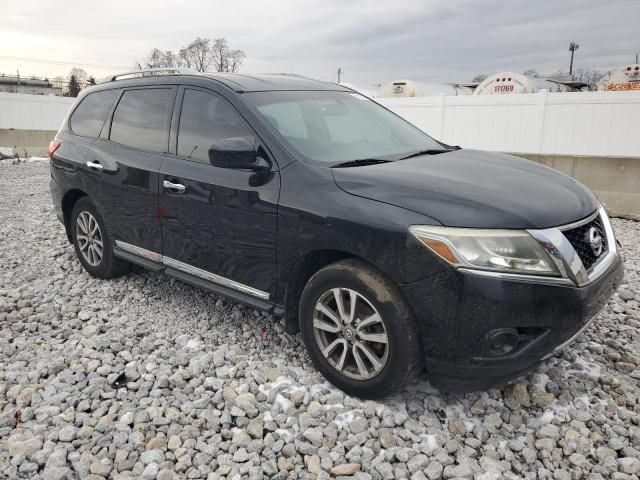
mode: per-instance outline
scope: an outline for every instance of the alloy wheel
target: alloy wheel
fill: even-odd
[[[93,267],[97,267],[101,263],[103,256],[103,238],[97,221],[93,215],[87,211],[83,211],[78,214],[76,221],[76,237],[81,255],[88,264]]]
[[[315,305],[313,317],[313,329],[316,342],[322,354],[331,366],[345,376],[357,380],[371,379],[381,372],[387,362],[389,349],[389,340],[382,317],[369,301],[357,291],[347,288],[333,288],[320,295]]]

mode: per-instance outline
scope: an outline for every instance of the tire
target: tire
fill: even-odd
[[[104,279],[108,279],[129,272],[131,264],[114,256],[112,242],[104,220],[89,197],[82,197],[75,204],[72,210],[70,229],[76,254],[84,269],[92,276]],[[86,235],[87,229],[94,231],[93,235]],[[87,246],[87,237],[91,237],[91,245]],[[102,246],[101,255],[98,255],[100,242]]]
[[[422,342],[412,310],[396,285],[383,274],[365,262],[355,259],[348,259],[328,265],[312,276],[303,290],[299,307],[300,328],[303,339],[314,366],[334,385],[350,395],[367,399],[378,399],[400,391],[407,382],[417,378],[423,366]],[[335,332],[336,326],[343,317],[350,321],[341,325],[339,332]],[[337,297],[342,298],[342,316],[338,304]],[[373,354],[377,364],[373,362],[367,352]],[[353,304],[357,305],[353,314],[351,308]]]

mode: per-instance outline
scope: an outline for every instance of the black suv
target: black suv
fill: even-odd
[[[94,277],[107,278],[127,272],[132,262],[226,296],[284,318],[289,332],[300,330],[313,363],[331,382],[352,395],[371,398],[389,395],[426,368],[433,384],[450,391],[465,391],[496,385],[529,370],[582,332],[620,283],[624,272],[609,218],[593,194],[575,180],[556,171],[513,156],[462,149],[438,142],[380,105],[348,88],[291,75],[196,74],[179,71],[151,71],[119,76],[82,92],[50,146],[52,200],[83,267]]]

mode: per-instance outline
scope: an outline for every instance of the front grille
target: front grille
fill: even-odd
[[[586,270],[588,270],[605,254],[608,249],[607,240],[605,231],[600,215],[593,220],[576,228],[574,228],[563,232],[573,247],[580,258]],[[591,247],[589,240],[589,231],[593,226],[602,238],[602,253],[597,257]]]

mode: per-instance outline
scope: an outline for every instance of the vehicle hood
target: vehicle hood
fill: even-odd
[[[538,229],[568,224],[592,214],[598,206],[597,198],[584,186],[572,178],[548,167],[510,155],[463,149],[435,155],[428,155],[387,163],[356,167],[332,169],[337,185],[348,193],[401,207],[429,216],[448,226],[483,228]]]

